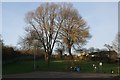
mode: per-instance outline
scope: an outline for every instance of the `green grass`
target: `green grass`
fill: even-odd
[[[80,72],[84,73],[88,73],[92,72],[91,73],[95,72],[94,68],[93,68],[92,64],[95,64],[97,67],[97,71],[100,71],[101,69],[101,72],[108,73],[110,73],[111,69],[115,72],[113,73],[117,73],[117,64],[109,64],[103,63],[103,64],[102,68],[98,69],[99,63],[97,62],[75,62],[73,63],[69,61],[65,61],[59,60],[55,61],[51,61],[49,67],[48,66],[43,60],[37,60],[36,63],[39,67],[38,66],[37,71],[70,71],[67,69],[71,67],[69,66],[80,66],[81,70],[80,68]],[[34,71],[34,67],[33,66],[34,62],[32,61],[20,61],[15,63],[3,65],[3,69],[2,70],[3,74],[8,74],[23,73],[32,72]]]
[[[2,73],[5,74],[11,74],[18,73],[29,72],[33,71],[33,61],[23,61],[25,62],[22,61],[20,62],[18,62],[10,64],[3,65],[2,69]]]

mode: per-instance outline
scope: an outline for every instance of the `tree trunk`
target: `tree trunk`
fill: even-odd
[[[45,53],[45,61],[48,66],[49,66],[49,62],[50,60],[49,57],[50,59],[49,53]]]
[[[60,58],[62,61],[62,52],[60,52]]]
[[[45,61],[48,66],[49,66],[51,54],[51,52],[46,52],[45,57]]]
[[[68,48],[69,52],[70,58],[73,59],[73,56],[71,52],[71,47]]]

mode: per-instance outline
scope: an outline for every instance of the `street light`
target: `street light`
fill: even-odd
[[[102,62],[100,62],[99,65],[102,66]]]
[[[94,63],[92,66],[93,66],[94,70],[95,71],[96,71],[96,67]]]
[[[97,68],[95,65],[94,69],[95,67],[95,73]]]
[[[96,64],[93,64],[93,68],[95,65]]]
[[[36,49],[38,44],[38,40],[35,39],[33,42],[33,45],[36,51]],[[35,64],[36,56],[36,52],[34,52],[34,70],[36,70],[36,62]]]
[[[99,64],[101,72],[102,72],[102,67],[103,63],[101,61]]]

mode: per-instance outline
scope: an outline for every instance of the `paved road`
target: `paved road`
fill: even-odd
[[[70,72],[31,72],[31,73],[17,74],[7,75],[3,75],[3,78],[109,78],[116,75],[111,74],[107,74],[93,73],[84,73]]]

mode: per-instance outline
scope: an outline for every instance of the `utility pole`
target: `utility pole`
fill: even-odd
[[[36,56],[37,50],[38,40],[34,40],[34,49],[35,47],[34,56],[34,70],[36,70]]]

